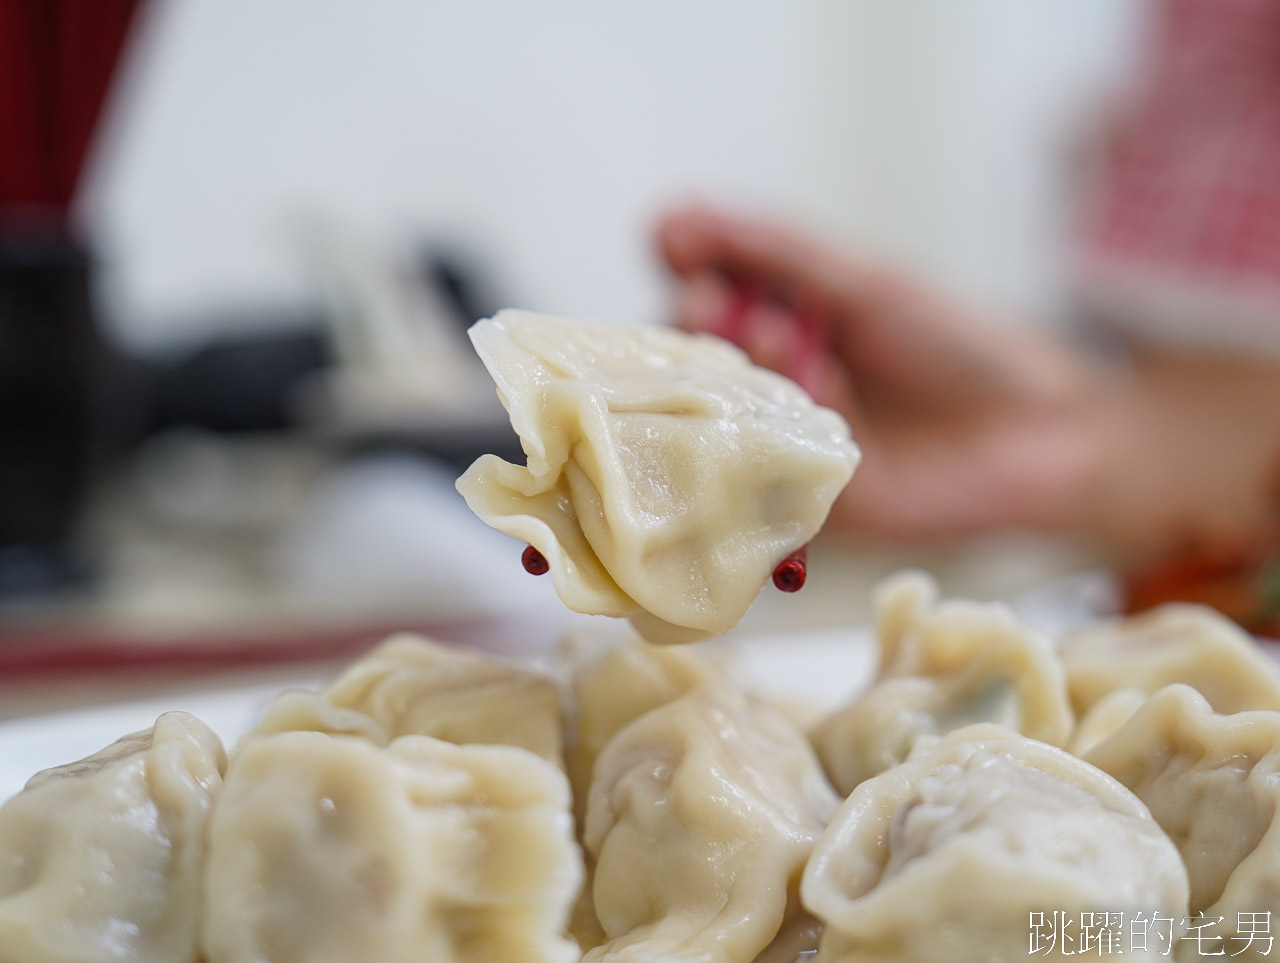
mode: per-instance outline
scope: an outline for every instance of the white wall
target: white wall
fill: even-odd
[[[829,225],[836,236],[905,262],[975,297],[993,299],[1016,310],[1045,311],[1055,308],[1065,279],[1061,247],[1067,235],[1072,164],[1090,128],[1096,128],[1117,91],[1123,88],[1138,51],[1144,10],[1137,0],[899,0],[867,0],[851,3],[831,2],[819,5],[815,83],[829,85],[830,96],[810,98],[818,107],[811,144],[821,153],[822,128],[835,124],[818,178],[827,185],[833,202]]]
[[[113,113],[113,134],[101,148],[82,214],[106,253],[119,328],[133,341],[156,342],[192,333],[178,323],[218,304],[300,298],[313,288],[298,251],[299,216],[313,212],[347,221],[372,237],[400,238],[412,233],[458,238],[494,264],[508,292],[524,305],[572,315],[653,319],[663,314],[664,289],[649,252],[648,228],[662,203],[700,194],[798,218],[846,242],[897,257],[979,295],[1038,310],[1055,301],[1062,137],[1113,79],[1130,46],[1138,0],[841,0],[611,3],[499,0],[168,0],[157,8]]]

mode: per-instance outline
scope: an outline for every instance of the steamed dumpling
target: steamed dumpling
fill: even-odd
[[[203,943],[208,963],[347,963],[359,959],[383,963],[492,963],[503,959],[528,963],[575,963],[577,947],[561,935],[581,879],[581,864],[572,835],[568,785],[562,771],[526,751],[506,746],[458,746],[421,736],[406,736],[382,748],[362,739],[311,732],[290,732],[251,740],[231,760],[224,793],[211,819]]]
[[[704,685],[722,684],[725,680],[705,661],[687,649],[654,646],[638,641],[613,646],[587,660],[572,673],[572,689],[576,706],[573,744],[569,752],[569,772],[577,795],[585,795],[597,757],[609,740],[630,722],[648,712]]]
[[[1243,956],[1247,938],[1234,936],[1240,913],[1270,913],[1272,920],[1280,919],[1280,728],[1280,712],[1261,710],[1222,715],[1214,712],[1203,696],[1186,685],[1172,685],[1150,696],[1117,732],[1090,748],[1085,758],[1120,781],[1145,803],[1160,826],[1178,846],[1190,876],[1190,911],[1225,920],[1211,933],[1227,938],[1226,954]],[[1258,952],[1264,944],[1255,943],[1251,951]]]
[[[597,762],[588,801],[584,844],[595,858],[594,904],[606,941],[583,958],[588,963],[679,963],[751,963],[781,932],[803,935],[806,920],[795,894],[803,864],[837,802],[802,734],[781,715],[722,688],[703,687],[640,716],[607,743]]]
[[[355,661],[323,692],[292,691],[282,694],[267,708],[253,735],[302,730],[358,735],[382,746],[403,735],[424,735],[459,744],[500,744],[520,747],[562,765],[562,719],[558,692],[552,680],[503,661],[407,634],[392,637]]]
[[[824,923],[818,963],[1013,961],[1028,958],[1030,913],[1060,911],[1070,915],[1102,909],[1123,914],[1160,912],[1180,923],[1187,908],[1187,876],[1177,851],[1140,802],[1117,781],[1065,752],[986,723],[950,734],[931,751],[860,784],[847,799],[816,846],[803,876],[803,904]]]
[[[834,501],[849,480],[859,455],[839,415],[816,405],[791,380],[751,364],[743,352],[723,341],[666,329],[565,321],[521,311],[505,311],[471,328],[471,339],[494,380],[527,456],[527,466],[511,465],[492,455],[483,456],[457,481],[472,511],[492,527],[534,546],[547,558],[557,592],[569,608],[584,613],[628,617],[651,642],[689,641],[723,634],[737,624],[778,563],[817,534]]]
[[[1049,640],[1021,624],[1004,605],[953,600],[938,602],[936,584],[922,573],[909,572],[886,581],[877,591],[877,633],[881,650],[881,676],[871,689],[851,705],[833,714],[814,730],[813,741],[834,785],[847,795],[857,784],[906,760],[912,752],[952,730],[978,722],[994,722],[1052,745],[1065,745],[1075,721],[1069,705],[1064,677]]]
[[[1136,711],[1149,696],[1139,688],[1126,687],[1113,690],[1091,705],[1078,722],[1068,747],[1073,754],[1084,757],[1088,750],[1116,732]]]
[[[217,737],[195,717],[177,711],[161,715],[151,730],[127,736],[85,760],[35,774],[24,790],[0,807],[0,963],[100,963],[104,961],[178,963],[196,960],[202,862],[206,825],[211,806],[222,784],[225,755]]]
[[[1215,711],[1229,713],[1255,709],[1280,710],[1280,669],[1237,624],[1207,607],[1187,604],[1170,604],[1140,615],[1098,626],[1066,638],[1060,648],[1072,701],[1080,716],[1112,690],[1126,686],[1149,694],[1173,683],[1189,684],[1202,693]]]
[[[702,686],[722,682],[720,675],[688,648],[661,647],[630,640],[580,657],[580,662],[570,673],[575,706],[573,735],[567,755],[568,771],[574,792],[576,814],[580,822],[584,819],[587,795],[597,757],[607,743],[631,721]],[[571,931],[585,951],[601,944],[607,939],[596,916],[592,895],[595,862],[589,852],[585,855],[588,880],[572,918]]]

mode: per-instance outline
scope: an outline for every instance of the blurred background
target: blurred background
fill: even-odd
[[[0,717],[113,698],[160,685],[199,686],[251,667],[256,677],[298,659],[338,659],[386,628],[418,627],[500,648],[534,647],[559,630],[564,614],[550,587],[524,576],[517,547],[471,518],[451,482],[480,451],[519,452],[463,331],[470,322],[508,304],[569,316],[659,322],[670,318],[670,286],[653,253],[652,226],[666,205],[696,197],[779,218],[918,271],[1013,323],[1056,323],[1070,312],[1070,225],[1083,174],[1135,65],[1150,10],[1137,0],[909,0],[741,0],[735,4],[380,0],[0,0],[0,247]],[[1074,547],[994,540],[927,557],[953,592],[1012,596],[1053,575],[1089,567]],[[753,617],[756,630],[860,621],[871,580],[913,556],[834,550],[802,609],[769,599]]]
[[[801,222],[843,244],[875,249],[976,295],[1045,313],[1061,296],[1063,223],[1071,169],[1135,57],[1143,6],[1131,0],[1025,3],[985,0],[972,4],[751,0],[731,6],[669,2],[604,7],[574,2],[453,4],[388,0],[356,5],[330,0],[145,0],[77,203],[78,220],[102,257],[104,307],[114,333],[132,345],[154,349],[221,331],[209,314],[254,303],[300,310],[321,298],[307,239],[318,224],[411,259],[430,244],[472,256],[501,296],[528,307],[577,316],[651,321],[668,310],[648,234],[659,211],[676,198],[706,196]]]

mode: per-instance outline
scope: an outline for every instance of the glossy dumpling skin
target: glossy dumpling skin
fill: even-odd
[[[458,746],[421,736],[406,736],[382,748],[360,738],[293,731],[252,740],[239,750],[228,769],[225,791],[211,822],[203,942],[208,963],[349,963],[355,959],[387,963],[488,963],[499,960],[569,963],[578,959],[576,946],[561,935],[581,879],[581,864],[572,834],[567,781],[560,770],[524,750],[501,746]]]
[[[1280,744],[1280,712],[1262,710],[1218,715],[1197,691],[1185,685],[1172,685],[1150,696],[1116,732],[1087,751],[1085,758],[1127,786],[1146,804],[1155,819],[1178,846],[1190,875],[1190,911],[1225,920],[1213,933],[1230,937],[1241,913],[1271,912],[1273,921],[1280,920]],[[1226,953],[1246,957],[1245,942],[1228,939]]]
[[[1180,922],[1187,909],[1187,877],[1176,849],[1133,795],[1113,779],[1065,752],[986,723],[951,733],[931,751],[860,784],[841,807],[815,849],[803,876],[802,895],[805,907],[825,924],[818,959],[822,963],[910,960],[914,963],[1021,960],[1028,957],[1029,913],[1095,911],[1160,913]]]
[[[338,679],[321,692],[292,691],[282,694],[265,711],[252,735],[304,730],[360,736],[382,746],[403,735],[424,735],[459,744],[497,744],[521,747],[562,765],[562,719],[558,692],[552,680],[493,657],[484,656],[407,634],[391,637],[354,662]]]
[[[691,641],[722,634],[736,625],[780,561],[815,536],[856,465],[858,452],[840,415],[816,405],[792,381],[751,364],[743,352],[718,339],[659,328],[572,322],[509,309],[472,327],[471,339],[494,380],[527,456],[527,466],[512,465],[492,455],[483,456],[457,481],[472,511],[489,525],[535,547],[547,558],[556,590],[568,608],[584,613],[628,617],[651,643]]]
[[[795,892],[806,857],[837,802],[802,734],[776,711],[752,704],[726,689],[705,686],[643,715],[617,733],[598,758],[587,807],[584,845],[595,858],[594,904],[606,941],[583,958],[590,963],[650,963],[657,960],[708,963],[750,963],[781,931],[803,917]]]
[[[638,640],[613,646],[586,659],[572,671],[571,680],[575,706],[574,734],[568,755],[570,776],[575,788],[575,795],[584,797],[599,753],[614,735],[633,720],[650,711],[702,686],[725,684],[723,676],[688,649],[654,646]]]
[[[654,646],[637,639],[571,656],[569,672],[574,706],[574,724],[567,755],[568,771],[574,793],[576,814],[580,822],[585,816],[587,795],[598,755],[613,736],[633,720],[704,685],[722,684],[723,678],[688,647]],[[595,863],[589,852],[586,856],[588,881],[574,915],[571,930],[585,952],[607,940],[594,911],[591,889]]]
[[[996,604],[951,600],[938,602],[936,583],[923,573],[910,572],[891,578],[878,588],[876,625],[881,654],[881,674],[870,690],[849,706],[833,714],[813,730],[813,741],[832,781],[845,795],[863,781],[907,759],[911,753],[950,731],[977,722],[994,722],[1054,746],[1066,744],[1074,725],[1063,672],[1049,640],[1020,623],[1006,607]]]
[[[1140,615],[1104,624],[1064,639],[1059,651],[1066,670],[1071,699],[1081,717],[1098,701],[1116,688],[1129,687],[1150,694],[1171,683],[1185,683],[1199,690],[1216,711],[1228,713],[1257,709],[1280,710],[1280,670],[1245,632],[1227,618],[1205,607],[1187,604],[1169,604]]]
[[[218,739],[202,722],[186,713],[172,712],[160,716],[151,730],[128,736],[82,761],[35,774],[23,791],[0,807],[0,960],[4,963],[101,963],[105,961],[172,963],[196,960],[201,871],[208,814],[222,783],[225,755]]]

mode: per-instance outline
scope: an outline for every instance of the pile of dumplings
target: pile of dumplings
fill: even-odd
[[[555,963],[1007,960],[1081,954],[1080,915],[1102,912],[1125,925],[1112,951],[1130,956],[1269,955],[1257,921],[1280,905],[1280,672],[1250,638],[1208,610],[1175,606],[1055,642],[1027,628],[1003,605],[941,600],[927,576],[906,572],[877,590],[878,673],[868,690],[805,730],[794,707],[771,704],[735,685],[731,669],[694,647],[654,647],[637,638],[568,646],[548,673],[409,636],[393,637],[360,658],[325,690],[283,692],[229,754],[201,721],[176,711],[81,762],[40,773],[0,809],[0,962],[89,961]],[[1169,919],[1164,936],[1136,943],[1129,920]]]
[[[324,691],[282,693],[230,753],[199,719],[176,711],[84,760],[40,773],[0,809],[0,963],[731,963],[992,961],[1112,953],[1134,957],[1269,956],[1271,912],[1280,910],[1280,672],[1246,635],[1209,611],[1177,606],[1055,642],[1027,629],[1003,606],[939,600],[935,583],[917,572],[896,577],[877,591],[878,676],[864,693],[815,723],[736,686],[732,670],[691,647],[654,646],[712,638],[734,627],[775,569],[816,535],[860,458],[844,421],[728,344],[676,332],[572,323],[507,311],[471,330],[528,457],[524,467],[485,455],[457,483],[477,516],[528,545],[569,609],[629,619],[638,636],[567,647],[548,673],[403,635],[366,653]]]

